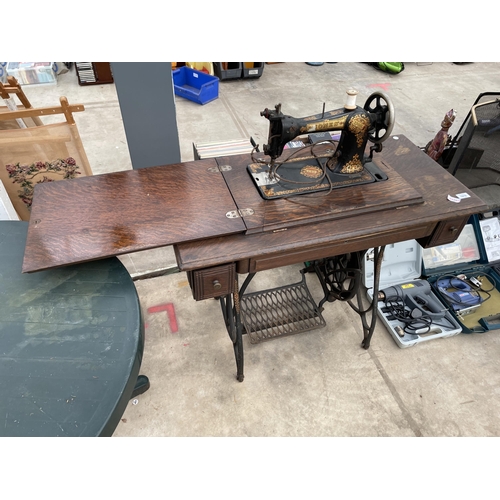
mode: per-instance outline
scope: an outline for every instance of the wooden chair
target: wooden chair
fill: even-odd
[[[70,105],[66,97],[60,97],[60,106],[41,108],[25,107],[30,106],[29,101],[24,103],[22,109],[0,112],[0,123],[8,121],[17,123],[29,119],[38,124],[42,116],[60,114],[64,115],[64,121],[52,124],[0,129],[0,181],[2,181],[15,209],[21,220],[29,220],[31,204],[34,190],[38,183],[55,181],[93,175],[72,113],[84,111],[84,105]]]

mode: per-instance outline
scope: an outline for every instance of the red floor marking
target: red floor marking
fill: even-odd
[[[148,313],[155,313],[165,311],[169,310],[168,309],[169,303],[164,303],[166,304],[162,304],[155,306],[149,307],[147,310]]]
[[[169,321],[171,333],[177,333],[178,329],[178,326],[174,307],[173,303],[167,303],[149,307],[147,310],[148,313],[155,313],[162,312],[166,311]]]
[[[167,313],[169,320],[171,333],[175,333],[178,331],[178,327],[173,303],[169,303],[167,308]]]
[[[374,84],[369,84],[368,87],[371,88],[377,87],[381,88],[385,91],[388,91],[391,86],[391,83],[378,83]]]

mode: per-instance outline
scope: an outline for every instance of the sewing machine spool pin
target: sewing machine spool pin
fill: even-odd
[[[349,110],[354,110],[356,107],[356,97],[359,93],[354,89],[349,89],[346,93],[347,95],[346,102],[344,106],[344,109]]]

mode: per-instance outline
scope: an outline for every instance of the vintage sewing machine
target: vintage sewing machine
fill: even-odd
[[[265,109],[261,114],[270,121],[268,143],[263,148],[266,155],[270,156],[270,162],[258,161],[249,165],[248,169],[263,199],[273,199],[355,185],[387,180],[387,176],[372,162],[373,154],[382,151],[382,142],[388,138],[393,128],[395,117],[393,105],[388,97],[382,92],[375,92],[367,100],[363,108],[355,105],[357,91],[348,89],[346,103],[342,108],[302,118],[296,118],[281,113],[281,104],[276,105],[274,110]],[[341,132],[340,139],[337,146],[331,135],[324,141],[293,150],[285,158],[281,159],[287,143],[300,136],[313,133],[331,131]],[[366,148],[368,140],[373,143],[367,157]],[[325,142],[330,143],[330,147],[324,147]]]

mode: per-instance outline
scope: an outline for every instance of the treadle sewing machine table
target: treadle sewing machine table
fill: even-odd
[[[248,333],[241,314],[248,282],[256,272],[304,262],[318,262],[336,256],[359,254],[358,265],[368,249],[374,248],[376,275],[380,269],[385,245],[412,239],[427,247],[445,244],[455,240],[471,215],[487,209],[482,201],[404,136],[394,136],[385,141],[383,150],[373,160],[388,177],[386,181],[273,200],[264,200],[257,191],[246,168],[252,161],[250,155],[223,157],[36,185],[22,272],[30,272],[173,244],[180,271],[186,270],[195,300],[218,298],[228,332],[234,346],[238,380],[243,381],[243,334]],[[363,347],[368,348],[375,324],[376,313],[373,307],[361,312],[361,285],[356,295],[364,333]],[[457,203],[448,200],[446,196],[461,193],[471,195]],[[242,286],[238,286],[238,274],[249,274]],[[328,300],[328,283],[322,283],[325,294],[323,302]],[[309,301],[307,294],[298,291],[295,296]],[[367,321],[369,310],[372,317]]]

